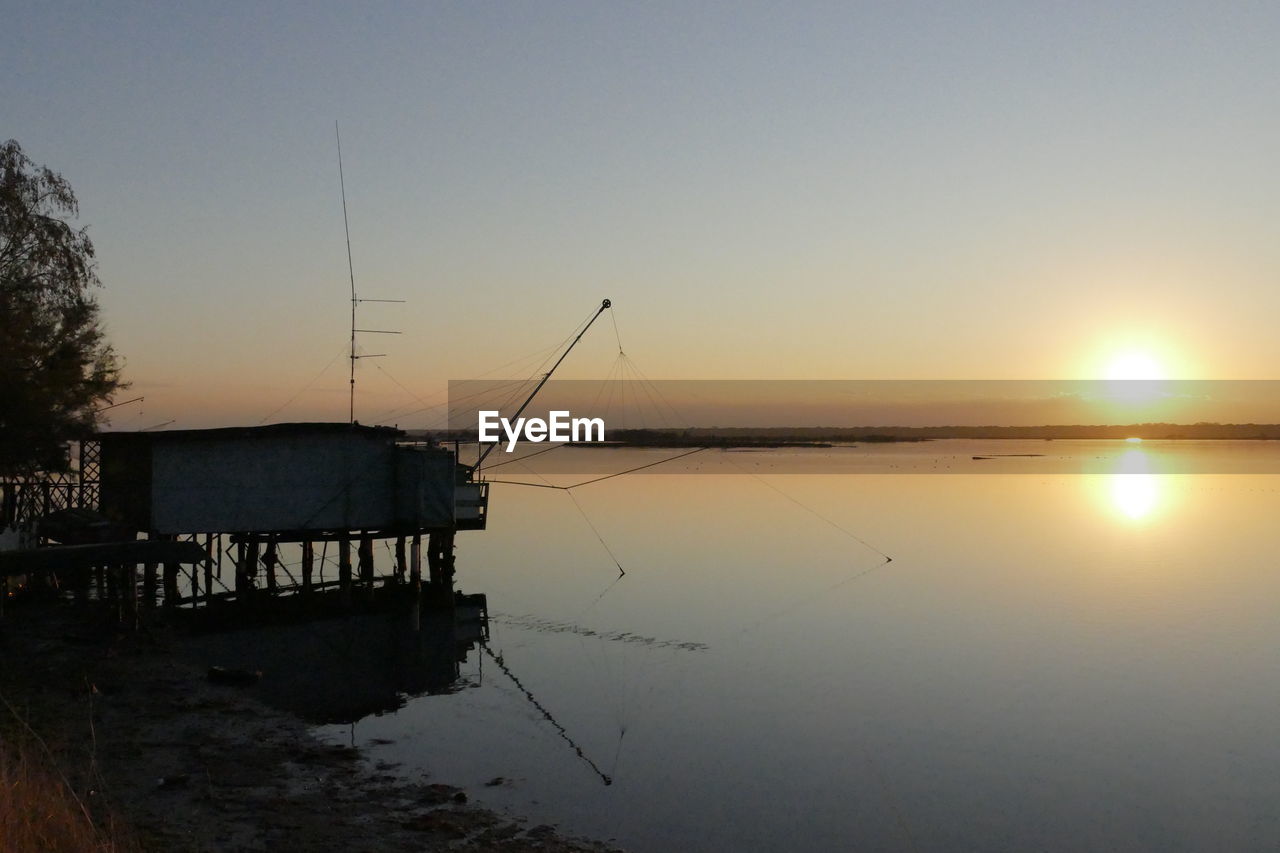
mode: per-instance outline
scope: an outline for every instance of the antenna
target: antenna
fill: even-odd
[[[339,128],[335,120],[335,130],[340,178],[340,184],[349,272],[351,300],[350,351],[349,357],[350,365],[349,396],[349,423],[354,423],[355,369],[357,359],[382,357],[386,354],[358,354],[356,348],[356,333],[400,334],[400,331],[358,329],[356,318],[357,308],[360,302],[402,303],[406,300],[372,299],[359,299],[355,287],[344,179]]]

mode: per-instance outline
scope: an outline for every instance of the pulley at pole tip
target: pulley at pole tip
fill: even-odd
[[[601,309],[607,309],[611,307],[611,299],[604,299],[602,302]]]

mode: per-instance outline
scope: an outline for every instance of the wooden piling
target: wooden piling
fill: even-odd
[[[252,535],[237,542],[237,548],[235,588],[237,600],[245,600],[252,595],[256,585],[256,576],[259,557],[259,540]]]
[[[163,586],[164,606],[170,608],[175,607],[179,598],[178,579],[181,568],[179,563],[166,561],[163,565]],[[165,539],[176,540],[177,536],[166,536]]]
[[[189,579],[190,600],[193,607],[199,599],[201,585],[200,584],[200,574],[201,568],[200,564],[193,563],[190,568]],[[196,535],[192,535],[191,541],[198,543],[200,538]],[[207,559],[208,551],[207,535],[204,549]]]
[[[431,531],[428,536],[427,560],[428,564],[429,582],[433,587],[441,581],[440,571],[441,573],[440,533],[437,531]]]
[[[351,578],[352,574],[351,547],[349,536],[344,531],[339,538],[339,585],[342,601],[350,604],[351,596]]]
[[[149,562],[144,564],[143,578],[143,605],[147,608],[153,608],[156,603],[158,579],[157,570],[159,565],[154,562]]]
[[[441,545],[442,553],[441,557],[442,561],[443,573],[446,581],[451,585],[455,574],[454,530],[448,530],[443,532]]]
[[[210,596],[212,592],[212,578],[214,555],[214,534],[206,534],[205,543],[206,560],[203,568],[204,578],[204,587],[206,596]],[[200,588],[196,580],[199,567],[193,566],[193,578],[192,599],[193,607],[198,602]]]
[[[122,595],[120,599],[120,621],[131,630],[136,630],[139,626],[139,616],[137,580],[137,565],[133,563],[119,565],[118,570]]]
[[[270,594],[274,594],[277,590],[277,584],[276,569],[278,560],[277,551],[277,543],[274,537],[268,537],[265,547],[265,552],[263,557],[266,573],[266,585]]]
[[[312,590],[312,580],[315,560],[314,545],[313,541],[307,540],[302,543],[302,561],[301,565],[302,583],[302,591],[309,594]]]
[[[410,580],[413,582],[420,582],[421,576],[421,532],[414,534],[412,542],[411,551]]]
[[[451,605],[453,597],[452,588],[454,572],[453,531],[448,529],[430,531],[428,539],[428,565],[429,575],[428,594],[436,604]]]
[[[80,571],[76,571],[73,576],[73,591],[74,601],[76,605],[81,606],[86,605],[88,601],[88,592],[92,573],[95,569],[92,567]],[[0,586],[0,603],[6,596],[7,590]]]
[[[250,536],[247,543],[246,556],[245,562],[242,567],[244,574],[247,594],[252,595],[257,586],[257,575],[260,558],[260,539],[256,536]]]
[[[163,599],[165,607],[175,607],[180,597],[178,580],[181,569],[180,563],[166,561],[163,565]]]
[[[118,603],[119,599],[120,577],[120,565],[113,564],[104,568],[102,579],[105,580],[105,599],[114,603]],[[102,596],[104,587],[100,586],[98,595]]]
[[[403,535],[399,535],[396,540],[395,549],[395,557],[396,561],[395,574],[398,581],[403,582],[406,575],[406,537]]]
[[[372,539],[367,532],[362,532],[359,540],[358,557],[360,580],[367,588],[372,589],[374,577],[374,559]]]
[[[213,558],[212,549],[216,547],[216,562],[217,576],[221,581],[222,575],[222,566],[223,550],[221,533],[216,536],[210,534],[205,548]],[[205,573],[205,582],[206,604],[213,604],[213,583],[214,563],[212,559],[206,564]]]

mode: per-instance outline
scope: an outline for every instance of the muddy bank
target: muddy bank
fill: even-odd
[[[119,632],[69,609],[9,608],[0,631],[0,693],[48,743],[64,772],[97,811],[119,815],[146,850],[203,851],[266,851],[286,846],[299,851],[597,851],[614,850],[603,843],[561,838],[551,826],[531,826],[469,804],[467,792],[426,776],[408,783],[390,773],[394,766],[373,766],[354,749],[321,744],[297,718],[265,706],[234,686],[215,685],[180,653],[184,639],[175,629],[153,629],[137,634]],[[12,731],[12,720],[6,720],[0,731]]]

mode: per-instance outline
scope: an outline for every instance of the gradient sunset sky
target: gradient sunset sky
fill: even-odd
[[[99,253],[105,321],[143,405],[121,408],[115,427],[195,427],[277,420],[345,420],[348,276],[333,125],[340,121],[356,282],[359,295],[408,301],[362,308],[361,325],[404,332],[361,341],[387,358],[360,363],[357,417],[367,421],[444,393],[446,379],[471,377],[558,342],[606,296],[612,299],[625,352],[652,378],[1096,378],[1125,351],[1153,359],[1170,377],[1272,379],[1280,356],[1279,169],[1280,6],[1272,3],[611,3],[44,3],[10,5],[0,28],[0,133],[70,180]],[[619,349],[611,323],[595,327],[562,376],[604,377]]]

